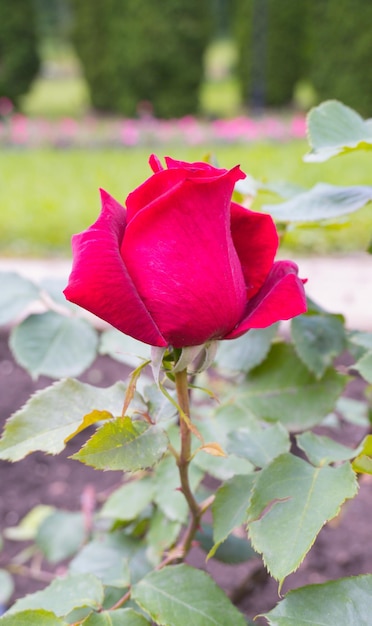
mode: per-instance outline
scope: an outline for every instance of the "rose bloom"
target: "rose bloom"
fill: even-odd
[[[105,191],[101,191],[102,211],[96,222],[85,231],[73,237],[73,267],[65,293],[66,298],[93,313],[124,333],[153,346],[178,348],[200,345],[216,339],[234,339],[253,328],[262,328],[305,312],[306,302],[302,280],[297,277],[298,267],[291,261],[274,261],[278,245],[278,236],[272,219],[269,215],[251,211],[231,201],[235,182],[245,177],[238,165],[229,171],[202,162],[188,163],[166,157],[166,170],[154,154],[149,159],[154,174],[128,196],[125,208]]]

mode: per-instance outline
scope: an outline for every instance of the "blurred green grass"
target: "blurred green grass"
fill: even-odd
[[[118,150],[2,150],[0,155],[1,203],[0,255],[25,256],[70,256],[70,235],[84,229],[96,219],[100,208],[98,188],[102,187],[123,203],[128,193],[151,174],[147,163],[150,149],[141,147]],[[174,147],[169,151],[163,147],[157,151],[160,158],[165,154],[185,160],[201,160],[207,153],[214,154],[220,166],[231,167],[239,163],[244,171],[263,181],[286,181],[309,187],[320,181],[342,185],[371,183],[369,160],[364,153],[349,154],[322,164],[305,164],[301,158],[307,150],[306,142],[294,141],[287,143],[264,143],[236,146]],[[372,232],[372,209],[368,206],[355,213],[335,227],[297,228],[285,236],[284,245],[299,254],[345,252],[358,251],[367,248]],[[260,200],[267,203],[275,202],[275,197],[267,194]]]

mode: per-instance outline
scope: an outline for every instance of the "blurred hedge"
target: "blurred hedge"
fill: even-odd
[[[238,48],[238,73],[243,101],[248,104],[280,106],[287,104],[292,100],[295,85],[306,71],[307,40],[306,36],[308,0],[233,0],[233,17],[234,31]]]
[[[38,51],[37,28],[33,0],[12,0],[11,4],[9,0],[0,0],[0,97],[9,97],[16,106],[20,97],[27,92],[31,83],[38,73],[40,62]]]
[[[331,98],[339,99],[350,106],[357,109],[361,114],[368,116],[372,115],[372,36],[371,32],[372,18],[372,2],[368,0],[313,0],[311,7],[311,27],[309,31],[311,47],[311,63],[310,78],[316,90],[320,100]]]
[[[72,0],[75,21],[74,40],[90,90],[92,104],[98,110],[115,112],[128,116],[134,116],[142,102],[151,103],[154,114],[160,117],[177,117],[197,112],[199,91],[203,75],[203,54],[208,43],[211,20],[210,3],[199,0],[162,0],[161,4],[150,0]]]

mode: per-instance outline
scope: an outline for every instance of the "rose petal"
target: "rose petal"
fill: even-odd
[[[231,203],[231,229],[233,241],[241,264],[247,290],[247,298],[250,299],[256,294],[264,283],[272,267],[278,244],[278,237],[275,225],[270,215],[249,210],[236,203]]]
[[[130,222],[138,212],[145,208],[150,204],[157,201],[160,197],[167,193],[185,179],[184,171],[180,169],[175,169],[171,170],[160,170],[156,172],[148,179],[127,196],[126,200],[127,216],[127,221]]]
[[[203,162],[195,162],[191,163],[183,161],[176,160],[170,157],[165,157],[165,161],[168,169],[181,169],[186,172],[187,176],[191,176],[195,177],[202,176],[209,178],[217,178],[227,173],[228,170],[221,168],[217,168],[209,163]],[[242,178],[245,178],[246,175],[242,173]]]
[[[306,298],[303,285],[303,281],[297,276],[298,269],[296,264],[289,261],[279,261],[274,264],[268,277],[260,291],[249,301],[245,311],[244,317],[234,330],[226,335],[223,339],[233,339],[238,337],[253,328],[264,328],[280,320],[286,320],[296,316],[306,311]]]
[[[101,318],[124,333],[151,345],[158,346],[167,346],[166,342],[138,294],[120,255],[120,246],[126,227],[126,216],[125,209],[105,191],[101,190],[102,210],[98,220],[87,230],[80,234],[73,237],[73,244],[74,262],[68,285],[64,292],[67,299],[82,307]]]
[[[203,179],[185,180],[142,210],[129,222],[123,241],[121,254],[140,295],[165,338],[176,348],[201,344],[210,339],[222,336],[237,324],[243,313],[246,302],[245,287],[239,260],[232,242],[230,230],[230,200],[234,184],[241,174],[239,169],[234,169],[212,181]]]
[[[158,157],[154,154],[151,154],[149,160],[149,164],[153,172],[155,173],[164,169]]]

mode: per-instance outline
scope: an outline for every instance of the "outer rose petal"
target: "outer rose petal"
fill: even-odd
[[[176,160],[170,157],[165,157],[166,164],[169,169],[182,169],[186,172],[188,176],[192,175],[199,176],[203,176],[207,178],[217,178],[227,173],[228,170],[221,168],[217,168],[209,163],[203,162],[198,162],[190,163],[183,161]]]
[[[185,180],[136,214],[128,224],[121,249],[122,256],[139,294],[167,341],[175,347],[182,347],[202,344],[210,339],[220,338],[232,329],[242,317],[246,302],[245,286],[240,264],[231,238],[230,227],[230,200],[234,184],[241,174],[239,169],[234,169],[213,180],[199,179]]]
[[[242,268],[247,290],[247,298],[248,300],[256,294],[264,283],[272,267],[277,249],[278,245],[278,237],[275,225],[270,215],[249,210],[236,203],[231,203],[231,231],[233,240]]]
[[[248,303],[246,308],[244,317],[233,331],[227,334],[223,339],[234,339],[240,336],[252,328],[264,328],[280,320],[286,320],[296,316],[306,311],[306,298],[302,280],[297,277],[298,268],[295,263],[288,261],[279,261],[274,264],[268,277],[261,289]]]
[[[154,174],[132,192],[128,196],[126,200],[127,216],[127,221],[128,223],[135,217],[136,213],[140,211],[148,205],[156,201],[163,195],[167,193],[185,179],[184,171],[174,169],[170,171],[166,170],[160,170]]]
[[[167,346],[166,342],[138,294],[120,255],[120,246],[126,227],[126,210],[108,194],[101,190],[102,210],[98,220],[87,230],[80,234],[73,237],[74,262],[68,285],[64,291],[67,300],[79,305],[101,318],[124,333],[151,345],[158,346]]]

